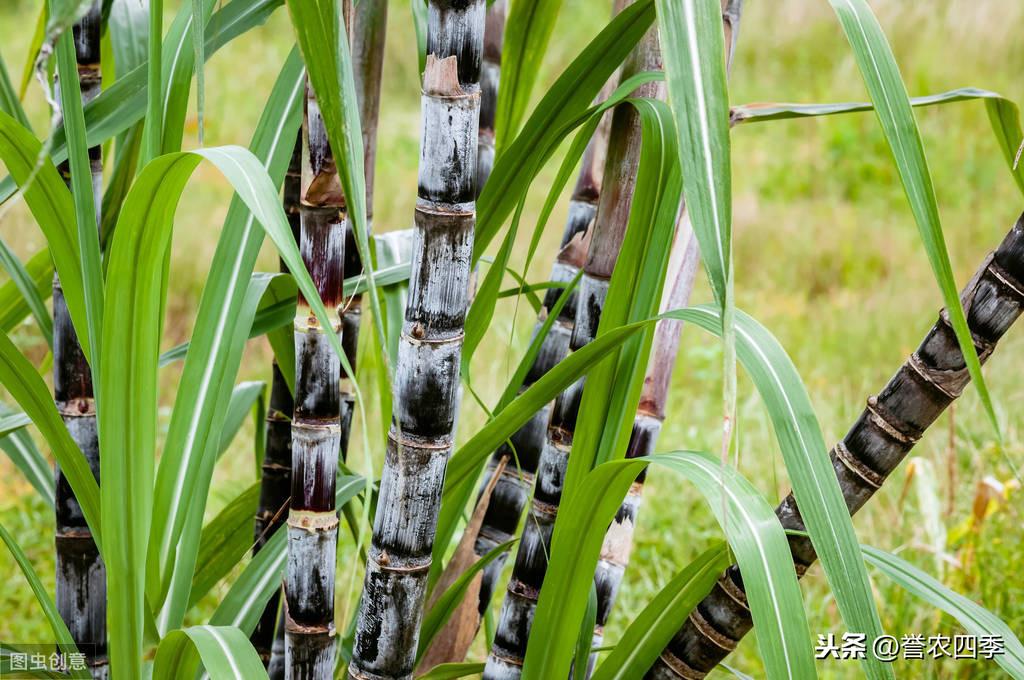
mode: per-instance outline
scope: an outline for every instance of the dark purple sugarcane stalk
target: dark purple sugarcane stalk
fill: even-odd
[[[271,391],[265,421],[265,452],[262,467],[260,498],[254,525],[254,555],[259,552],[267,541],[285,522],[291,491],[292,448],[291,443],[291,419],[294,409],[294,401],[286,380],[275,359],[272,363]],[[271,680],[279,680],[284,677],[284,611],[280,610],[280,593],[269,600],[250,638],[254,647],[267,667]],[[300,229],[299,209],[301,188],[302,136],[301,129],[297,134],[290,162],[283,183],[282,203],[294,236],[298,242]],[[279,267],[285,274],[288,270],[282,260]]]
[[[483,0],[431,0],[428,5],[427,54],[422,86],[422,117],[418,196],[415,214],[415,237],[408,296],[394,380],[394,418],[389,434],[362,597],[355,627],[355,642],[349,672],[351,678],[411,678],[414,669],[421,621],[446,465],[452,449],[457,387],[467,305],[474,232],[481,72],[486,4]]]
[[[922,343],[879,393],[868,398],[866,407],[848,433],[830,452],[833,467],[851,516],[876,493],[933,422],[957,399],[971,379],[945,309]],[[700,680],[727,656],[753,625],[739,568],[734,564],[722,575],[710,593],[694,610],[645,677],[651,680]],[[979,358],[985,363],[999,341],[1024,310],[1024,214],[993,253],[988,256],[960,295]],[[798,576],[802,576],[817,558],[809,538],[790,535],[788,539]],[[785,530],[807,531],[792,493],[775,510]]]
[[[56,605],[74,640],[86,657],[93,679],[108,678],[106,608],[106,572],[100,554],[69,483],[58,464],[55,469],[56,548]],[[99,482],[100,458],[92,375],[70,317],[59,278],[55,272],[53,280],[53,336],[54,395],[56,407],[75,442],[82,451]],[[83,105],[95,98],[101,90],[101,7],[97,0],[73,28],[77,67]],[[98,228],[102,196],[102,166],[101,146],[88,149]],[[60,171],[71,189],[69,163],[60,164]]]

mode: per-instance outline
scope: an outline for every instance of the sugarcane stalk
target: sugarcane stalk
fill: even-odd
[[[475,554],[481,558],[498,546],[512,539],[516,532],[533,483],[544,442],[552,404],[547,404],[495,451],[489,463],[481,488],[487,488],[494,471],[500,467],[503,471],[493,490],[474,548]],[[567,284],[575,278],[584,264],[599,197],[611,117],[606,115],[588,143],[570,202],[560,250],[556,257],[550,279],[558,283]],[[573,291],[542,341],[540,349],[518,392],[524,391],[568,355],[569,342],[576,316],[576,295]],[[479,612],[482,617],[489,606],[508,555],[507,551],[487,565],[483,572],[479,597]],[[549,312],[562,294],[562,287],[547,290],[534,332],[539,332]]]
[[[934,421],[954,402],[971,380],[945,309],[921,344],[878,394],[868,398],[866,407],[845,437],[832,448],[830,458],[848,508],[852,516],[874,495]],[[652,680],[678,679],[699,680],[726,657],[753,625],[739,569],[735,564],[726,570],[708,595],[692,612],[646,676]],[[1024,215],[1021,216],[996,250],[988,256],[961,293],[961,299],[978,355],[983,363],[990,357],[997,343],[1024,310]],[[817,558],[810,540],[803,536],[787,536],[798,576],[802,576]],[[792,493],[776,508],[776,514],[786,531],[807,531]]]
[[[422,85],[422,117],[418,198],[415,213],[415,241],[408,296],[394,380],[394,418],[389,434],[361,603],[355,629],[355,643],[349,673],[351,678],[409,678],[413,674],[427,580],[446,465],[451,451],[464,322],[468,300],[475,214],[477,146],[480,101],[480,77],[486,4],[483,0],[431,0],[428,6],[427,56]]]
[[[79,504],[61,468],[55,466],[56,550],[56,599],[57,609],[86,660],[93,678],[107,678],[109,671],[107,651],[106,602],[106,576],[105,567]],[[92,375],[70,317],[59,278],[55,272],[53,280],[53,335],[54,395],[56,407],[74,440],[82,451],[98,482],[100,466],[96,414]],[[101,92],[100,54],[101,20],[100,2],[96,1],[73,28],[75,51],[83,103],[88,103]],[[102,166],[101,147],[89,148],[97,230],[102,196]],[[59,166],[67,184],[71,188],[70,168],[66,161]]]
[[[479,119],[477,181],[478,195],[492,172],[495,153],[495,123],[505,23],[507,10],[507,0],[494,0],[488,8],[485,21],[483,56],[481,75],[481,106]]]
[[[376,148],[381,80],[384,56],[387,12],[387,0],[361,0],[356,2],[352,11],[351,36],[353,65],[364,152],[364,171],[366,186],[367,229],[372,231]],[[355,295],[344,302],[339,312],[342,320],[342,344],[351,370],[356,371],[357,348],[362,314],[362,295]],[[355,376],[343,374],[341,385],[341,457],[347,460],[355,398],[352,382]],[[363,272],[363,265],[358,251],[352,221],[346,220],[344,271],[347,277],[357,276]]]
[[[626,455],[629,459],[653,454],[665,417],[665,407],[679,348],[683,323],[675,319],[665,319],[657,323],[650,358]],[[612,610],[628,563],[646,474],[645,470],[637,477],[606,533],[595,574],[595,585],[597,596],[597,613],[593,644],[595,648],[602,646],[605,626]],[[665,292],[661,306],[662,312],[687,307],[699,264],[700,252],[685,207],[681,206],[673,250],[668,270],[668,279],[672,284]],[[722,0],[722,9],[727,73],[731,68],[742,8],[742,0]],[[596,655],[591,655],[588,677],[596,660]]]
[[[296,355],[295,398],[291,427],[292,449],[291,502],[288,517],[288,557],[285,584],[286,678],[293,679],[324,679],[332,677],[336,643],[334,621],[335,564],[338,518],[335,509],[335,489],[341,434],[340,358],[331,347],[327,334],[342,332],[338,308],[342,302],[346,205],[337,169],[314,90],[307,81],[303,130],[304,143],[301,172],[299,248],[305,265],[329,314],[330,327],[323,328],[300,292],[294,325]]]
[[[582,379],[560,394],[552,408],[537,468],[533,499],[522,534],[507,592],[500,612],[494,641],[488,656],[483,677],[487,680],[504,680],[520,676],[537,599],[546,570],[551,537],[560,499],[584,383]],[[576,303],[576,318],[569,339],[569,351],[578,351],[595,337],[610,278],[623,240],[633,197],[641,147],[641,127],[638,115],[632,107],[624,106],[614,110],[600,196]],[[651,29],[623,65],[623,79],[639,72],[660,70],[662,65],[656,29]],[[659,82],[644,84],[633,95],[640,97],[664,97],[664,86]]]
[[[259,552],[267,541],[284,523],[291,493],[291,466],[292,462],[291,419],[295,401],[275,358],[272,363],[271,393],[265,418],[265,450],[262,468],[260,499],[255,519],[253,556]],[[279,614],[281,593],[277,593],[268,602],[250,638],[254,647],[267,667],[271,680],[279,680],[284,675],[284,639],[283,610]],[[301,129],[297,134],[290,162],[283,183],[282,203],[294,236],[298,242],[301,221],[299,210],[301,186],[302,135]],[[281,260],[279,270],[288,273],[286,265]]]

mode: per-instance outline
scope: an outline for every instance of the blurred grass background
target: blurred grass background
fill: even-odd
[[[737,303],[776,334],[800,370],[829,443],[844,435],[869,395],[880,389],[933,323],[941,301],[883,137],[872,113],[822,119],[745,125],[732,133]],[[972,390],[941,418],[868,507],[855,520],[862,541],[898,554],[999,614],[1015,631],[1024,631],[1024,582],[1019,577],[1024,531],[1020,494],[1003,456],[1024,462],[1024,423],[1015,408],[1024,397],[1020,370],[1024,331],[1011,330],[986,371],[1005,439],[999,445]],[[993,0],[937,0],[927,3],[876,0],[872,4],[891,42],[912,96],[968,85],[991,89],[1019,101],[1022,97],[1024,5]],[[731,83],[732,102],[865,100],[859,74],[827,2],[747,0]],[[993,139],[982,103],[965,103],[917,111],[933,173],[950,254],[961,285],[1011,226],[1024,205]],[[408,3],[391,3],[382,95],[374,226],[380,232],[412,225],[419,130],[419,95],[414,36]],[[631,565],[606,637],[611,643],[656,590],[720,533],[698,494],[669,473],[649,477]],[[206,69],[206,144],[246,144],[293,37],[283,9],[266,25],[236,40],[212,58]],[[230,194],[226,181],[205,164],[196,172],[177,212],[166,347],[187,339]],[[716,450],[720,413],[720,357],[717,343],[695,329],[686,329],[659,451],[681,448]],[[46,583],[53,588],[52,513],[5,458],[0,461],[0,520],[15,534]],[[529,306],[507,298],[500,304],[490,335],[473,358],[474,388],[492,401],[500,393],[528,342],[533,316]],[[740,469],[774,503],[787,492],[788,483],[767,416],[749,382],[741,376],[739,412]],[[540,93],[609,18],[603,1],[565,0],[536,93]],[[50,637],[44,620],[11,558],[0,559],[0,639],[28,643]],[[958,633],[954,621],[921,605],[874,573],[882,622],[892,635]],[[19,78],[39,0],[7,0],[0,9],[1,51],[14,79]],[[209,512],[214,513],[255,479],[251,456],[252,426],[248,425],[217,469]],[[844,631],[819,567],[802,582],[811,635]],[[896,662],[897,675],[928,678],[1004,677],[993,664],[946,660]],[[5,214],[0,232],[20,256],[35,252],[44,242],[23,205]],[[351,612],[361,567],[347,535],[339,559],[340,616]],[[529,275],[531,281],[546,280],[564,218],[563,199]],[[250,343],[239,379],[269,379],[269,350],[263,341]],[[733,668],[756,677],[763,675],[752,635],[728,660]],[[26,102],[39,136],[45,134],[47,116],[38,84],[32,83]],[[40,363],[46,350],[28,322],[16,331],[16,340]],[[162,426],[168,420],[180,366],[163,370]],[[860,677],[859,667],[849,662],[818,662],[821,677]],[[483,413],[468,398],[459,427],[462,440],[483,422]],[[525,217],[528,225],[557,166],[554,160],[539,179]],[[194,613],[197,622],[211,612],[222,585]],[[192,107],[185,147],[196,146],[196,118]],[[258,268],[276,269],[276,256],[266,247]],[[693,300],[711,299],[702,281]],[[381,449],[370,452],[379,471]],[[513,266],[522,265],[522,248],[513,257]]]

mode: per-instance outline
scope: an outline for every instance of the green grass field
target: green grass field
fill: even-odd
[[[791,355],[812,397],[827,442],[843,436],[869,395],[881,388],[932,324],[942,303],[892,161],[873,113],[809,120],[742,125],[733,131],[735,267],[737,304],[772,331]],[[898,554],[1001,616],[1014,631],[1024,630],[1024,582],[1019,577],[1024,531],[1021,497],[1005,458],[1024,468],[1024,421],[1014,408],[1024,400],[1024,328],[1011,331],[985,371],[1004,433],[999,444],[972,389],[938,422],[855,522],[861,541]],[[912,96],[972,85],[1024,100],[1023,5],[992,0],[935,0],[925,3],[878,0],[872,4],[890,40]],[[730,87],[732,102],[776,101],[813,102],[866,100],[865,90],[838,24],[826,0],[747,0]],[[1024,204],[991,133],[983,104],[969,102],[918,111],[954,268],[962,285],[1015,221]],[[632,560],[606,639],[611,643],[658,588],[721,533],[697,492],[660,470],[649,477]],[[415,44],[408,3],[392,2],[383,85],[374,220],[379,232],[412,225],[419,129],[419,96]],[[283,9],[265,26],[229,44],[206,68],[206,145],[246,143],[293,37]],[[187,339],[230,194],[225,181],[209,166],[200,166],[178,210],[166,345]],[[688,327],[674,378],[668,416],[659,449],[716,449],[720,416],[720,349],[714,339]],[[5,458],[0,461],[0,519],[15,535],[50,588],[53,583],[53,514]],[[774,505],[789,488],[767,415],[750,383],[741,373],[738,428],[739,468]],[[533,325],[528,304],[502,300],[490,336],[473,358],[474,389],[495,400],[525,348]],[[49,631],[12,559],[0,558],[0,641],[32,642],[49,639]],[[567,0],[555,32],[538,95],[607,20],[606,2]],[[883,623],[891,635],[955,633],[957,626],[872,573]],[[36,0],[7,0],[0,9],[4,37],[0,52],[17,80],[39,4]],[[254,480],[249,424],[217,469],[211,514]],[[811,634],[844,632],[820,568],[813,568],[802,583]],[[900,661],[895,670],[901,677],[1004,677],[996,665],[948,660]],[[44,242],[23,205],[4,212],[0,233],[20,256],[35,252]],[[339,591],[349,596],[338,612],[350,614],[361,567],[347,535],[339,568]],[[562,200],[527,278],[545,280],[566,211]],[[270,350],[263,341],[250,343],[239,379],[269,379]],[[752,635],[728,661],[737,671],[762,676]],[[41,136],[48,122],[38,84],[32,82],[26,102]],[[15,337],[41,365],[46,349],[28,321]],[[463,439],[483,422],[483,412],[467,399],[459,428]],[[554,161],[541,177],[525,218],[530,226],[556,168]],[[858,665],[819,661],[821,677],[860,677]],[[166,423],[180,365],[163,372]],[[979,489],[1002,489],[1003,501],[978,504]],[[275,254],[267,247],[259,268],[276,269]],[[185,147],[197,144],[194,107]],[[711,298],[703,282],[694,295],[697,303]],[[372,451],[378,472],[382,451]],[[522,265],[522,248],[512,266]]]

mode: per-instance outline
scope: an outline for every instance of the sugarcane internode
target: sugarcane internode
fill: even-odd
[[[831,461],[850,513],[855,513],[874,495],[934,421],[960,395],[971,379],[946,311],[942,310],[937,321],[916,350],[879,393],[869,398],[866,407],[848,433],[832,450]],[[646,676],[649,680],[700,679],[725,658],[753,625],[740,572],[735,564],[724,573],[704,600],[696,607]],[[960,295],[979,358],[984,362],[990,357],[997,343],[1024,310],[1024,218],[1023,214],[995,251],[988,256]],[[790,533],[788,539],[798,576],[802,576],[817,558],[810,539]],[[793,495],[789,494],[775,511],[785,530],[807,532]]]
[[[475,218],[481,70],[486,3],[482,0],[434,0],[428,4],[426,65],[422,83],[422,120],[414,244],[407,303],[394,378],[394,407],[359,612],[349,673],[352,678],[411,678],[414,669],[427,580],[447,460],[451,452],[464,324],[468,301]]]

